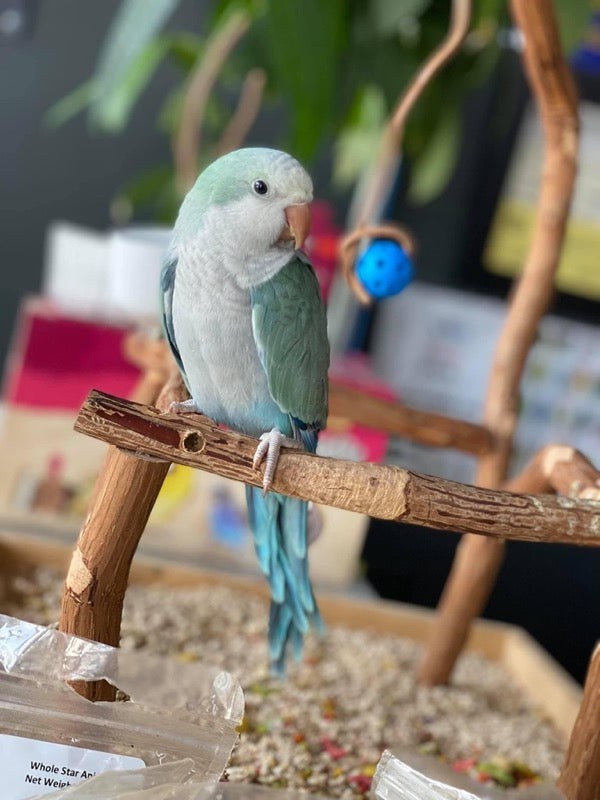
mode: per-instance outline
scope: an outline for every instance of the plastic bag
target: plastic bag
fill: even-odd
[[[542,784],[520,789],[501,789],[488,785],[476,786],[475,782],[464,776],[456,775],[450,776],[450,771],[447,766],[430,758],[414,754],[403,754],[403,758],[417,764],[423,771],[422,773],[386,749],[379,762],[373,779],[372,792],[376,800],[512,800],[517,797],[521,800],[564,800],[564,795],[557,789],[547,784]],[[459,786],[454,786],[423,773],[446,776]],[[459,787],[473,785],[473,792]]]
[[[166,800],[170,798],[201,798],[210,793],[225,767],[238,734],[235,729],[243,717],[244,702],[240,685],[230,674],[198,663],[188,663],[113,648],[0,614],[0,756],[3,772],[3,800],[19,800],[26,797],[115,799]],[[74,692],[65,681],[105,679],[130,696],[131,702],[91,703]],[[127,771],[104,772],[114,768]]]
[[[316,796],[309,793],[304,789],[274,788],[270,786],[250,783],[226,782],[219,783],[212,796],[211,800],[312,800],[328,800],[328,796],[323,794]]]

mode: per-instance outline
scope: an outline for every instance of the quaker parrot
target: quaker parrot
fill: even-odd
[[[311,623],[322,631],[322,622],[310,583],[307,556],[307,502],[269,491],[282,444],[315,452],[318,433],[327,419],[327,374],[329,358],[325,308],[315,273],[306,255],[300,249],[309,232],[313,181],[299,162],[284,152],[263,148],[243,148],[218,158],[201,173],[180,207],[168,256],[161,275],[162,310],[165,334],[191,398],[170,408],[177,413],[200,412],[222,425],[260,439],[254,458],[255,469],[265,460],[263,489],[246,486],[249,521],[260,566],[270,583],[269,656],[274,673],[284,674],[288,644],[299,661],[304,637]]]

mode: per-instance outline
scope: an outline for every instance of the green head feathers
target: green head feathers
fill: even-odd
[[[263,205],[286,205],[312,201],[312,182],[310,176],[298,161],[285,152],[267,148],[243,148],[224,155],[204,169],[182,204],[176,226],[184,235],[197,227],[201,218],[211,207],[243,203],[247,200],[249,214],[257,200],[261,204],[256,206],[260,218]]]

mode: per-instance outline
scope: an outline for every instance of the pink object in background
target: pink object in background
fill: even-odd
[[[323,298],[327,300],[338,262],[338,249],[339,241],[342,231],[335,225],[333,207],[325,201],[316,200],[311,205],[311,233],[306,244],[306,251],[316,271],[320,284]]]
[[[128,397],[140,376],[139,371],[125,359],[122,352],[123,340],[129,330],[125,327],[75,318],[59,311],[50,302],[34,297],[25,301],[20,310],[16,331],[8,360],[3,390],[3,399],[9,404],[44,409],[77,411],[91,388],[97,388],[112,394]]]
[[[39,409],[76,412],[91,389],[95,388],[122,397],[129,397],[140,376],[139,370],[127,361],[123,354],[123,340],[129,331],[127,327],[75,318],[59,311],[47,300],[33,298],[26,301],[21,308],[15,335],[5,374],[3,398],[9,405]],[[389,437],[384,433],[358,425],[332,420],[319,439],[319,453],[356,460],[379,462],[385,459]],[[373,374],[368,357],[361,353],[352,353],[335,360],[330,369],[330,377],[337,382],[359,389],[376,397],[393,400],[396,395],[390,387]]]

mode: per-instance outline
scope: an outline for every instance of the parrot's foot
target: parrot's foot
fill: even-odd
[[[276,428],[274,428],[270,431],[262,434],[254,455],[253,462],[253,467],[257,470],[264,459],[265,461],[265,468],[263,478],[263,495],[268,492],[272,484],[282,445],[283,446],[304,450],[303,445],[297,440],[287,437]]]
[[[191,398],[185,401],[177,402],[172,402],[169,406],[169,413],[183,414],[190,413],[201,413],[201,411],[194,400]]]

